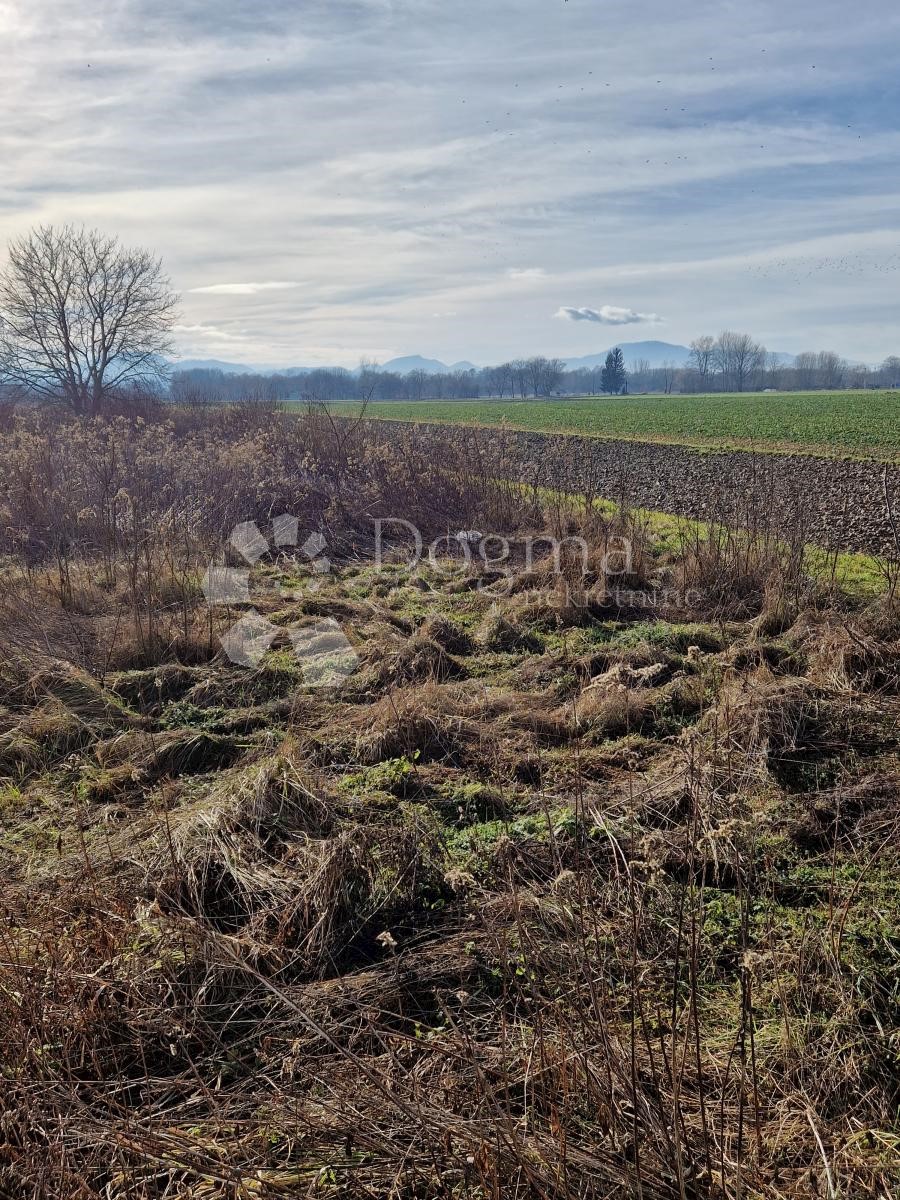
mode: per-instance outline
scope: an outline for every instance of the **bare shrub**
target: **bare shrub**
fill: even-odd
[[[870,608],[808,584],[802,544],[757,526],[686,528],[682,546],[657,547],[638,514],[561,502],[544,520],[542,487],[493,487],[498,465],[482,444],[436,457],[316,410],[297,420],[254,404],[87,421],[79,431],[39,413],[15,418],[0,440],[13,485],[4,500],[3,660],[0,664],[0,1069],[4,1082],[0,1193],[32,1200],[225,1200],[335,1194],[354,1200],[650,1198],[661,1200],[893,1195],[896,1191],[897,998],[897,623],[889,601]],[[354,624],[363,668],[338,690],[305,688],[302,669],[280,643],[252,669],[226,662],[198,592],[198,573],[237,519],[267,523],[284,510],[327,532],[336,570],[298,599],[260,590],[259,607],[279,623],[328,614]],[[407,515],[437,535],[502,517],[511,536],[553,528],[585,541],[560,556],[510,562],[511,575],[453,568],[444,587],[430,566],[408,580],[397,563],[379,579],[360,558],[374,514]],[[604,556],[628,530],[646,547],[629,580],[647,598],[677,581],[697,583],[712,623],[670,625],[640,607],[573,603],[571,588],[604,576]],[[257,574],[273,584],[314,572],[293,556],[264,556]]]

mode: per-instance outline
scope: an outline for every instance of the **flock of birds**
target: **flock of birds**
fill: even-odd
[[[838,256],[789,256],[769,259],[762,263],[748,265],[745,269],[746,273],[761,278],[777,277],[782,280],[801,283],[823,273],[834,273],[844,277],[858,276],[868,278],[875,274],[890,275],[900,269],[900,253],[880,255],[870,251]]]
[[[678,162],[689,162],[689,155],[680,154],[665,158],[646,158],[643,165],[654,165],[667,167]],[[482,123],[488,127],[493,127],[493,132],[508,137],[516,137],[518,130],[506,128],[502,123],[486,117]],[[582,83],[559,83],[556,90],[564,93],[570,88],[578,90],[572,92],[573,98],[583,95],[591,85]],[[661,110],[665,114],[671,113],[688,114],[687,106],[664,105]],[[711,65],[708,69],[712,72],[717,71],[714,56],[710,55],[707,60]],[[568,96],[555,96],[554,104],[562,104],[568,102]],[[698,128],[709,128],[710,121],[700,121]],[[654,84],[660,87],[664,85],[664,80],[658,77]],[[603,81],[601,85],[605,88],[612,88],[611,81]],[[809,64],[808,71],[817,71],[817,64]],[[460,97],[459,102],[464,105],[468,103],[468,97]],[[586,147],[586,155],[592,155],[594,147]],[[758,149],[763,151],[770,148],[763,142]],[[505,111],[505,118],[512,118],[512,111]],[[594,76],[594,70],[587,70],[587,77]],[[514,89],[520,89],[520,82],[514,82]],[[863,134],[858,132],[856,140],[862,140]],[[850,131],[854,128],[852,124],[847,124],[846,128]],[[763,54],[768,53],[763,47],[758,53]],[[559,145],[558,140],[553,140],[552,145]]]
[[[874,273],[886,274],[894,272],[900,267],[900,255],[879,256],[865,252],[857,255],[849,253],[839,257],[785,257],[747,266],[748,273],[764,278],[777,276],[783,280],[801,282],[826,272],[838,272],[846,276]],[[627,159],[612,137],[610,146],[582,145],[585,156],[601,158],[616,169],[639,165],[657,170],[673,168],[697,160],[710,152],[702,145],[694,151]],[[613,81],[594,78],[595,72],[589,69],[581,79],[557,84],[553,105],[577,105],[590,97],[596,98],[600,89],[613,89]],[[691,115],[688,104],[670,103],[659,106],[658,111],[663,121],[674,128],[709,130],[714,122],[705,118],[707,113],[698,113],[696,124],[688,125]],[[525,127],[509,128],[515,114],[508,108],[498,117],[481,117],[482,125],[496,135],[508,138],[525,135]],[[746,148],[757,154],[757,160],[764,166],[766,153],[776,149],[764,142]],[[705,62],[709,71],[725,73],[713,55],[708,55]],[[823,75],[816,63],[810,63],[805,70]],[[460,96],[459,104],[474,107],[470,97]],[[551,146],[572,145],[557,138],[550,141]],[[664,88],[667,81],[661,77],[655,79],[655,87]],[[611,127],[608,123],[597,124],[604,133]],[[514,82],[514,92],[529,85]],[[748,195],[756,195],[757,187],[747,187]],[[846,129],[853,132],[854,126],[848,122]],[[765,55],[768,49],[760,48],[759,55]],[[861,141],[864,133],[858,132],[856,138]],[[660,183],[665,184],[665,176],[659,175]],[[489,250],[486,259],[495,256]]]
[[[743,269],[747,274],[762,279],[777,278],[780,282],[802,284],[811,279],[831,273],[844,277],[894,274],[900,267],[900,253],[886,255],[866,250],[837,256],[788,255],[746,265]],[[666,156],[645,156],[640,160],[627,160],[613,138],[610,146],[584,145],[585,156],[594,156],[617,169],[638,165],[659,170],[687,163],[709,152],[703,145],[692,154],[671,152]],[[558,83],[553,101],[555,105],[581,104],[608,88],[615,97],[613,81],[596,78],[594,70],[589,70],[580,80]],[[518,243],[499,202],[496,207],[497,218],[505,227],[504,238],[487,236],[482,239],[482,261],[502,262],[510,251],[509,236],[513,233],[513,244]],[[663,121],[674,128],[709,129],[713,123],[700,113],[695,125],[688,125],[691,116],[689,104],[670,103],[659,105],[658,111]],[[496,117],[480,117],[481,125],[498,137],[511,138],[526,135],[526,126],[513,127],[515,116],[512,106]],[[449,226],[440,231],[433,226],[433,233],[441,237],[458,236],[459,230]],[[459,96],[459,105],[475,109],[473,97]],[[710,73],[722,68],[710,54],[706,59]],[[514,81],[513,90],[520,97],[529,84]],[[758,144],[758,151],[764,153],[771,149],[765,141]],[[661,77],[655,79],[655,87],[664,88],[667,81]],[[814,62],[805,68],[811,73],[819,69]],[[757,193],[757,187],[747,187],[749,196]],[[553,146],[561,145],[561,139],[550,139]],[[598,124],[598,129],[609,130],[609,124]],[[433,205],[425,200],[422,208],[429,209]],[[851,132],[855,126],[848,123],[845,128]],[[401,185],[400,192],[407,192],[407,186]],[[768,51],[763,47],[758,53],[765,55]]]
[[[876,273],[889,274],[900,269],[900,255],[879,256],[864,253],[856,255],[848,254],[838,257],[784,257],[746,266],[747,273],[762,278],[774,277],[801,282],[826,272],[836,272],[846,276]],[[576,99],[592,91],[594,71],[588,70],[585,82],[559,83],[556,90],[564,94],[554,97],[554,104],[570,103],[569,89],[572,98]],[[506,125],[513,119],[513,110],[508,109],[501,120],[483,117],[483,124],[495,134],[514,139],[522,131]],[[643,159],[643,166],[668,168],[691,161],[688,154],[680,153],[662,157],[647,157]],[[688,115],[687,105],[661,105],[661,114]],[[707,60],[709,72],[717,72],[715,57],[709,54]],[[501,256],[499,240],[494,251],[484,257]],[[597,146],[585,146],[585,154],[592,157]],[[604,89],[612,89],[612,81],[598,81]],[[704,129],[709,127],[710,121],[700,121],[697,127]],[[664,78],[656,78],[655,87],[664,87]],[[459,97],[460,105],[468,105],[469,97]],[[817,71],[817,64],[808,64],[808,72]],[[604,147],[599,152],[609,158],[609,148]],[[759,144],[759,151],[767,151],[766,142]],[[767,54],[767,48],[760,48],[759,54]],[[520,89],[520,82],[514,82],[514,89]],[[408,189],[404,184],[399,189],[402,193]],[[846,124],[847,131],[853,129],[853,124]],[[552,145],[559,146],[559,139],[554,139]],[[858,140],[862,140],[863,134],[857,133]],[[626,165],[620,158],[619,167]],[[757,189],[749,188],[750,195]]]

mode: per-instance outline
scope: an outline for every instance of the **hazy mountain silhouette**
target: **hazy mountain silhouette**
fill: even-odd
[[[226,374],[254,374],[259,373],[259,368],[213,359],[185,359],[171,363],[171,371],[176,372],[194,370],[211,370],[220,371]]]
[[[669,364],[680,366],[688,364],[690,357],[690,349],[682,345],[653,340],[629,343],[621,342],[615,343],[623,352],[627,368],[631,368],[636,361],[643,360],[648,362],[651,368]],[[590,355],[565,359],[568,369],[602,367],[611,346],[599,353]]]
[[[627,368],[631,370],[638,361],[646,361],[652,369],[665,365],[684,366],[690,363],[690,349],[683,345],[652,340],[639,342],[620,342],[615,344],[622,350]],[[305,366],[282,368],[258,367],[212,359],[185,359],[171,364],[174,372],[198,369],[220,371],[226,374],[278,374],[286,376],[299,376],[308,374],[316,368]],[[405,375],[417,370],[430,374],[435,374],[478,369],[472,362],[462,360],[448,365],[439,360],[418,355],[410,355],[391,359],[373,368],[379,371]],[[598,353],[565,359],[566,368],[570,369],[602,367],[610,347]],[[790,365],[794,360],[793,354],[773,353],[774,359],[781,365]],[[320,369],[333,370],[338,369],[330,365]],[[360,368],[354,368],[350,373],[358,374]]]
[[[445,373],[451,371],[476,369],[472,363],[464,360],[449,365],[435,359],[428,358],[418,355],[412,355],[392,359],[380,365],[378,369],[403,375],[419,369],[429,374]]]

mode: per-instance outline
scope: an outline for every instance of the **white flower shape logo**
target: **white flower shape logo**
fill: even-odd
[[[286,636],[302,669],[303,685],[309,687],[337,686],[356,670],[360,660],[336,619],[319,616],[309,622],[289,627],[278,626],[252,607],[248,612],[228,628],[221,639],[223,651],[231,662],[246,667],[256,667],[279,636]],[[252,605],[250,582],[252,569],[272,547],[253,520],[235,525],[228,542],[248,566],[230,567],[223,562],[209,562],[201,584],[208,605],[213,606]],[[323,576],[331,571],[331,561],[325,554],[327,543],[321,532],[312,532],[299,546],[315,576]],[[299,520],[290,514],[282,514],[272,521],[273,543],[277,548],[298,547]],[[308,590],[316,590],[319,585],[315,581]]]

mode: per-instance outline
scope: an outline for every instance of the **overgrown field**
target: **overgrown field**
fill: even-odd
[[[15,425],[0,436],[6,478],[0,672],[0,1073],[0,1195],[98,1200],[441,1197],[481,1199],[894,1197],[900,1184],[900,752],[900,621],[896,562],[886,561],[880,596],[850,597],[809,572],[806,549],[755,525],[752,537],[713,523],[658,532],[639,515],[497,484],[495,473],[449,453],[438,467],[398,439],[392,452],[318,413],[282,424],[270,414],[239,413],[168,424]],[[248,600],[209,609],[198,582],[237,518],[256,521],[270,548],[252,566]],[[445,534],[436,555],[413,562],[409,539],[372,561],[371,516],[414,519],[427,540]],[[254,666],[228,661],[220,637],[251,609],[280,631]],[[287,509],[324,536],[330,561],[278,543],[276,518]],[[445,537],[461,527],[506,535],[510,554],[481,553],[481,542]],[[531,536],[556,538],[529,556]]]
[[[900,394],[895,391],[847,392],[714,394],[690,396],[640,396],[534,401],[464,401],[376,402],[368,407],[369,416],[385,419],[499,425],[538,431],[579,433],[605,437],[663,441],[696,446],[800,451],[818,454],[870,456],[888,461],[900,460]]]

